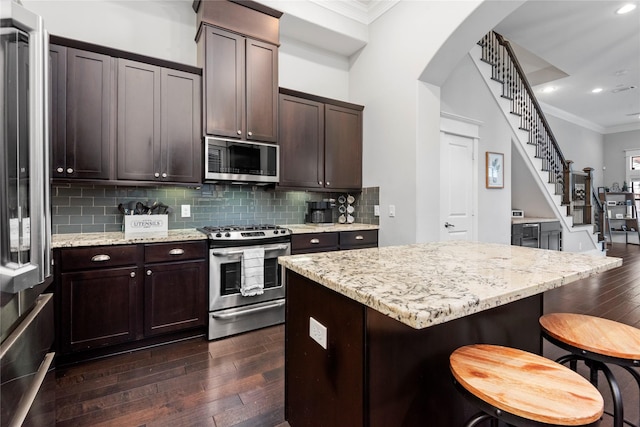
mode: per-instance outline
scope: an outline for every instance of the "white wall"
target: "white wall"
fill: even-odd
[[[96,0],[86,1],[64,0],[23,0],[23,6],[43,17],[46,27],[50,34],[83,41],[194,66],[196,65],[196,15],[192,8],[192,0],[150,0],[138,1]]]
[[[590,167],[594,168],[593,175],[593,186],[596,188],[603,185],[603,177],[602,170],[604,154],[604,139],[602,134],[565,120],[547,112],[545,115],[555,137],[566,159],[573,161],[572,167],[574,171],[581,171],[586,167]]]
[[[483,122],[480,131],[479,151],[477,155],[478,167],[478,241],[510,244],[511,227],[512,151],[511,142],[512,132],[492,94],[488,89],[471,58],[467,55],[458,64],[441,88],[441,107],[443,111]],[[485,155],[486,151],[504,153],[504,189],[486,189],[486,166]],[[517,152],[512,155],[519,156]]]
[[[604,171],[604,186],[610,187],[613,182],[618,182],[621,188],[625,179],[627,166],[625,163],[625,154],[624,150],[633,149],[640,149],[640,130],[630,131],[604,135],[604,166],[607,168]]]
[[[345,101],[348,101],[349,69],[348,58],[310,45],[291,38],[281,37],[281,45],[279,49],[279,86],[286,88]]]

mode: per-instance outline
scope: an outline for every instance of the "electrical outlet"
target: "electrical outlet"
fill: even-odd
[[[190,205],[181,205],[181,217],[186,218],[184,217],[189,217],[191,216],[190,211]]]
[[[396,215],[396,209],[395,205],[389,205],[389,217],[395,217]]]
[[[379,217],[380,215],[380,206],[378,205],[374,205],[374,215],[375,217]]]
[[[325,349],[327,349],[327,328],[312,317],[310,317],[309,324],[309,334],[312,339]]]

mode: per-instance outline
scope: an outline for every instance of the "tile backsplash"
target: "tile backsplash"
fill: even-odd
[[[263,223],[282,225],[303,223],[306,210],[306,201],[319,201],[325,198],[337,198],[341,193],[316,193],[301,191],[285,191],[265,190],[256,186],[220,185],[206,184],[199,188],[193,188],[170,186],[144,187],[104,186],[97,184],[83,184],[68,183],[52,185],[52,232],[56,234],[122,231],[123,217],[116,207],[121,203],[126,206],[130,201],[140,201],[146,203],[161,202],[171,207],[173,211],[169,216],[169,229],[195,228],[207,225],[243,225]],[[354,194],[355,222],[370,224],[378,224],[378,218],[373,215],[374,205],[378,204],[379,187],[364,188],[361,194]],[[190,205],[191,217],[181,218],[181,205]],[[337,209],[334,210],[334,219],[337,223]]]

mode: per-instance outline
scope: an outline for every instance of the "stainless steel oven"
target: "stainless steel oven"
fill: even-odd
[[[252,225],[246,226],[207,227],[199,229],[208,234],[210,247],[209,272],[209,312],[208,339],[215,339],[284,322],[285,287],[282,278],[282,270],[277,261],[278,256],[290,255],[290,231],[282,227],[271,225]],[[249,262],[258,270],[259,282],[253,291],[246,292],[247,270]],[[253,256],[250,260],[248,254]]]

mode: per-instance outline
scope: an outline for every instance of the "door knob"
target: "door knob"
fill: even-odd
[[[456,226],[453,224],[451,224],[447,222],[446,221],[444,225],[446,229],[447,228],[454,227]]]

